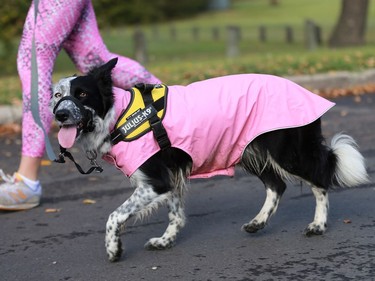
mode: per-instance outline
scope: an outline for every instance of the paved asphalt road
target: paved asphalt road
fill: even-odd
[[[306,238],[301,234],[305,226],[312,221],[315,202],[308,186],[290,183],[278,211],[266,228],[257,234],[251,235],[240,230],[242,224],[250,220],[259,210],[265,197],[265,190],[256,177],[246,176],[240,169],[235,178],[218,178],[192,181],[186,199],[188,223],[182,231],[174,248],[164,251],[146,251],[142,246],[149,238],[161,235],[167,224],[166,209],[162,208],[148,219],[142,222],[130,223],[122,239],[126,251],[118,263],[107,262],[104,246],[104,232],[107,216],[131,194],[130,182],[113,168],[106,165],[104,174],[91,176],[80,176],[72,164],[55,164],[44,167],[41,176],[44,188],[42,205],[26,212],[0,212],[0,280],[5,281],[25,280],[29,281],[70,280],[114,281],[119,280],[318,280],[375,280],[375,121],[375,95],[365,95],[359,100],[352,97],[336,100],[337,106],[324,117],[324,131],[329,139],[336,132],[344,130],[356,138],[367,160],[372,183],[355,189],[340,189],[330,192],[330,206],[329,227],[325,236]],[[0,137],[0,165],[8,172],[13,171],[18,163],[20,146],[20,136]],[[96,200],[96,204],[83,204],[84,199]],[[59,209],[58,213],[47,213],[45,209]]]

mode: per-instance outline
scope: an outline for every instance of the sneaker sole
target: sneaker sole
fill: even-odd
[[[0,210],[13,211],[18,211],[31,209],[39,205],[39,203],[31,203],[33,204],[27,203],[26,204],[8,205],[9,206],[1,205],[0,206]]]

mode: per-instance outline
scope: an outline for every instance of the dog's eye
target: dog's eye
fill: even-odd
[[[84,98],[87,97],[87,93],[83,92],[82,91],[79,95],[80,98]]]
[[[54,97],[57,98],[61,98],[62,96],[62,94],[58,92],[54,94]]]

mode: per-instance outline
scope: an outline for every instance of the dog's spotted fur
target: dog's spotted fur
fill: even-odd
[[[358,151],[354,141],[350,136],[339,134],[334,137],[330,147],[325,144],[321,131],[320,119],[303,127],[279,130],[260,135],[245,148],[240,164],[246,171],[259,177],[265,186],[267,196],[264,204],[259,213],[250,222],[243,225],[243,229],[251,234],[265,227],[269,219],[276,211],[281,197],[286,188],[285,180],[296,178],[306,181],[312,186],[312,190],[316,200],[316,207],[314,220],[305,229],[305,236],[318,235],[323,234],[327,226],[328,202],[327,189],[335,184],[346,186],[355,186],[367,181],[367,176],[362,155]],[[186,184],[192,165],[192,161],[186,153],[173,147],[157,153],[142,165],[130,178],[131,184],[136,187],[134,193],[119,207],[109,216],[106,226],[106,233],[105,244],[110,261],[115,261],[120,258],[122,251],[120,236],[128,219],[132,217],[141,218],[147,215],[162,204],[166,204],[169,210],[169,224],[162,237],[152,238],[144,245],[148,249],[165,249],[173,246],[176,240],[177,235],[185,223],[183,196]],[[54,94],[50,104],[53,108],[62,96],[71,95],[79,99],[84,106],[93,113],[94,130],[90,132],[81,132],[77,139],[85,148],[103,154],[107,153],[111,147],[107,137],[114,122],[113,100],[111,76],[111,71],[117,62],[113,60],[77,80],[75,77],[62,79],[54,88]],[[56,114],[57,121],[62,125],[70,119],[60,121]]]

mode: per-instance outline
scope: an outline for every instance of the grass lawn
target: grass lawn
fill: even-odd
[[[160,24],[140,26],[146,37],[148,53],[148,58],[147,68],[167,84],[184,84],[197,80],[227,74],[249,72],[267,73],[279,75],[291,75],[327,72],[341,70],[360,70],[375,67],[374,49],[375,45],[375,7],[371,0],[368,18],[367,45],[362,47],[337,49],[328,49],[325,43],[331,32],[339,14],[341,0],[280,0],[280,5],[276,7],[270,6],[268,0],[232,0],[233,6],[229,11],[208,12],[189,19]],[[112,52],[134,58],[133,45],[134,27],[121,27],[101,30],[105,42]],[[307,50],[304,43],[304,23],[306,19],[314,20],[322,29],[323,45],[312,51]],[[20,99],[20,88],[14,66],[14,74],[9,77],[0,78],[0,84],[3,90],[0,96],[0,104],[11,103],[16,99]],[[235,58],[226,58],[227,30],[228,25],[240,26],[241,32],[241,40],[239,46],[240,55]],[[57,58],[54,79],[77,71],[64,52]],[[292,27],[294,34],[294,43],[285,43],[285,26]],[[260,25],[266,26],[267,38],[266,42],[259,42],[258,31]],[[219,31],[219,37],[213,40],[213,27]],[[172,39],[171,32],[172,27],[176,30],[176,38]],[[198,29],[198,36],[193,38],[193,27]]]

